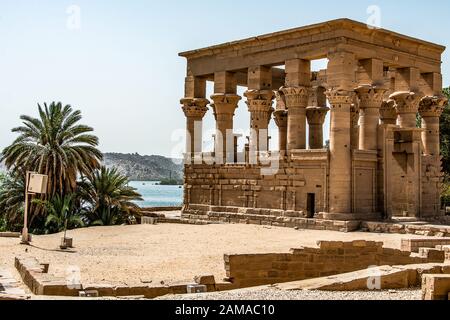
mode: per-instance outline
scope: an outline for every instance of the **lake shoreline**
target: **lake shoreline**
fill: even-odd
[[[134,203],[143,208],[173,207],[181,207],[183,202],[183,196],[184,190],[183,186],[175,185],[159,185],[160,181],[130,181],[128,186],[135,188],[141,194],[144,201],[135,201]]]

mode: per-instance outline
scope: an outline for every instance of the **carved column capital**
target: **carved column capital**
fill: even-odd
[[[279,90],[284,94],[287,108],[307,108],[310,92],[310,88],[301,86],[299,87],[283,87]]]
[[[330,108],[326,107],[310,107],[306,108],[306,114],[308,122],[311,125],[323,125],[325,121],[326,116]]]
[[[207,105],[210,103],[209,100],[201,98],[184,98],[179,101],[183,105],[182,108],[186,117],[191,118],[202,119],[205,115],[208,110]]]
[[[231,94],[213,94],[211,97],[214,103],[210,105],[213,110],[216,121],[218,115],[225,115],[234,116],[235,111],[241,98],[239,95]]]
[[[246,103],[248,106],[250,112],[269,112],[272,108],[273,100],[275,96],[274,92],[270,90],[249,90],[244,93],[244,95],[247,99]]]
[[[427,96],[421,99],[419,106],[419,112],[422,117],[440,117],[442,114],[446,106],[447,106],[448,100],[446,97],[432,96]]]
[[[331,109],[336,109],[334,108],[339,107],[342,105],[350,105],[355,103],[354,99],[356,95],[354,92],[345,90],[326,90],[326,95],[331,105]]]
[[[273,100],[276,96],[272,90],[248,90],[243,94],[247,99],[246,103],[252,116],[252,128],[260,128],[265,129],[270,121],[274,108],[272,108]]]
[[[286,128],[288,124],[288,111],[284,110],[276,110],[273,114],[276,125],[280,128]]]
[[[276,90],[278,91],[275,91],[276,105],[276,110],[285,110],[287,109],[286,105],[286,101],[284,93],[280,90]]]
[[[381,88],[376,86],[366,85],[356,87],[355,91],[358,98],[360,102],[360,109],[373,108],[380,108],[383,101],[384,95],[387,91],[385,88]]]
[[[395,122],[397,118],[397,112],[395,108],[395,101],[393,100],[388,100],[382,102],[380,110],[380,117],[382,121],[388,121]]]
[[[395,101],[395,108],[398,114],[416,114],[419,108],[419,104],[422,98],[422,95],[414,92],[402,91],[400,92],[396,92],[389,97],[391,99]]]
[[[354,115],[359,116],[359,115],[361,108],[360,109],[361,104],[357,96],[355,94],[354,97],[353,101],[350,106],[350,111],[353,117]]]

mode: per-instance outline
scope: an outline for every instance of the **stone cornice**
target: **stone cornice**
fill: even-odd
[[[404,91],[399,92],[394,92],[389,98],[395,101],[395,108],[398,114],[417,113],[419,108],[419,104],[423,96],[419,93]]]
[[[417,39],[391,31],[383,29],[368,29],[367,24],[348,19],[338,19],[312,25],[287,30],[245,39],[221,44],[200,49],[183,52],[178,55],[189,59],[193,59],[201,57],[215,55],[230,51],[243,50],[260,46],[263,43],[278,43],[295,38],[311,37],[312,34],[329,34],[331,30],[335,33],[348,35],[351,40],[352,32],[367,33],[370,31],[373,34],[371,38],[384,39],[392,39],[389,44],[393,48],[398,47],[397,42],[403,42],[435,52],[442,53],[446,48],[440,45]],[[377,37],[373,36],[377,33]]]
[[[446,97],[440,96],[427,96],[421,99],[419,106],[419,112],[422,117],[440,117],[442,114],[446,106],[447,106],[448,100]]]

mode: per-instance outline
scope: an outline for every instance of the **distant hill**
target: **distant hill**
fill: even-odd
[[[183,177],[183,165],[174,163],[172,159],[161,156],[142,156],[138,154],[105,153],[103,163],[107,168],[115,167],[123,174],[133,181],[152,181],[171,180],[181,181]],[[6,172],[6,168],[3,163],[0,163],[0,172]]]
[[[171,179],[182,180],[183,176],[183,164],[176,164],[172,159],[161,156],[144,156],[136,154],[105,153],[103,163],[107,168],[115,167],[123,174],[133,181],[158,181],[166,179]]]

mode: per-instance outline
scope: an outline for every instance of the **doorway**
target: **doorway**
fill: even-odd
[[[308,193],[307,196],[307,218],[313,218],[316,212],[315,193]]]

